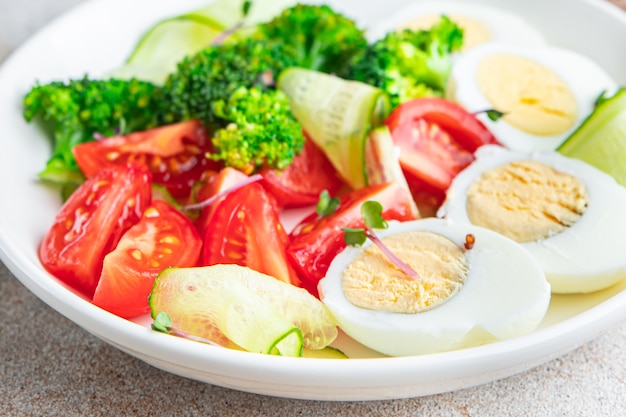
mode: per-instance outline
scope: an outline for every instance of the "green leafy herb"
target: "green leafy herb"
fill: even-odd
[[[490,120],[496,122],[501,118],[507,113],[492,109],[489,109],[485,110],[479,111],[472,113],[475,115],[482,114],[480,113],[485,113]]]
[[[320,193],[320,196],[316,208],[316,213],[321,217],[325,217],[335,212],[338,207],[340,202],[338,198],[334,197],[331,197],[328,191],[325,190]]]

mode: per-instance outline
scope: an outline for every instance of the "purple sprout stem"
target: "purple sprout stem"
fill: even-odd
[[[365,231],[366,235],[382,252],[392,263],[408,276],[413,279],[419,279],[419,275],[416,271],[403,261],[394,254],[382,241],[375,233],[370,227],[366,227]]]
[[[198,203],[194,204],[187,205],[182,208],[185,210],[192,210],[201,209],[212,204],[216,201],[222,198],[228,194],[245,186],[258,181],[262,179],[262,176],[259,174],[255,174],[240,182],[233,186],[209,198]]]

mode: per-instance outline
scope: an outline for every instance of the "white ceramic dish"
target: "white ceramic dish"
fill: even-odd
[[[275,357],[221,349],[150,331],[148,318],[130,322],[100,310],[72,292],[44,271],[37,258],[37,247],[60,206],[57,194],[36,183],[36,174],[44,165],[51,149],[42,132],[21,118],[21,98],[37,79],[44,82],[89,74],[97,76],[119,65],[128,54],[141,33],[159,18],[202,6],[206,0],[180,0],[176,2],[145,0],[91,0],[52,23],[14,53],[0,69],[0,193],[0,255],[2,260],[24,285],[50,306],[92,333],[124,351],[166,371],[229,388],[282,397],[325,400],[365,400],[413,397],[455,390],[488,382],[524,371],[565,353],[593,338],[601,331],[626,318],[626,280],[610,289],[589,295],[554,296],[548,315],[538,330],[524,337],[470,349],[416,357],[381,358],[344,336],[336,344],[353,358],[344,361]],[[477,4],[489,4],[518,13],[542,31],[549,42],[582,52],[598,62],[621,84],[626,85],[626,14],[601,0],[529,0],[525,1],[475,0]],[[380,17],[400,13],[409,0],[389,0],[384,2],[353,0],[331,2],[367,27],[381,23]]]

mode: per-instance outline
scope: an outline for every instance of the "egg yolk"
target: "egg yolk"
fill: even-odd
[[[495,54],[487,57],[480,62],[477,71],[477,82],[481,91],[494,109],[505,113],[503,120],[520,130],[530,134],[545,136],[561,134],[572,128],[577,118],[578,111],[576,99],[569,87],[558,75],[537,62],[518,56],[506,54]]]
[[[464,250],[447,238],[435,233],[423,231],[413,231],[396,234],[383,239],[384,244],[397,256],[405,262],[418,273],[419,278],[413,279],[397,268],[375,245],[371,245],[360,253],[354,261],[344,270],[342,278],[342,288],[347,299],[356,306],[367,309],[410,314],[428,310],[446,301],[462,287],[469,269]]]
[[[468,188],[466,204],[469,219],[473,224],[491,229],[520,243],[539,241],[562,232],[579,220],[587,209],[589,199],[586,188],[578,178],[558,171],[548,165],[534,161],[516,161],[486,171]]]
[[[491,40],[493,36],[490,29],[483,23],[475,19],[466,16],[456,15],[450,15],[449,18],[463,30],[463,45],[462,50],[467,50],[477,45]],[[438,23],[441,18],[441,15],[425,15],[417,18],[400,27],[400,30],[406,29],[417,30],[428,30]]]

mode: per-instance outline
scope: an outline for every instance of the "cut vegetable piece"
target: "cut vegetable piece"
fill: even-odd
[[[399,160],[399,154],[394,145],[390,131],[387,126],[381,126],[372,130],[368,137],[365,148],[365,155],[368,183],[370,185],[394,182],[406,190],[408,194],[412,194],[401,167]],[[414,205],[413,209],[417,213],[419,211],[416,205],[411,201]]]
[[[211,2],[201,9],[162,20],[150,28],[140,39],[124,66],[116,70],[110,75],[120,78],[137,78],[159,84],[164,82],[168,74],[174,71],[178,62],[184,57],[198,52],[208,45],[225,30],[234,26],[243,19],[243,10],[244,0],[219,0]],[[253,2],[245,21],[248,25],[268,20],[280,12],[282,8],[292,4],[293,0],[263,0]]]
[[[353,188],[359,188],[368,184],[365,160],[365,141],[370,129],[380,126],[390,112],[389,98],[382,90],[360,82],[344,80],[335,76],[301,68],[289,68],[281,73],[277,85],[289,98],[293,113],[314,142],[323,150],[343,180]]]
[[[253,352],[294,356],[302,356],[302,348],[323,349],[337,337],[336,325],[323,304],[305,290],[283,282],[269,276],[238,265],[215,265],[206,267],[186,268],[169,268],[162,272],[156,280],[149,301],[153,319],[162,311],[171,317],[173,327],[190,335],[210,340],[226,346],[226,338],[243,349]]]
[[[303,350],[302,356],[306,358],[334,359],[348,359],[348,357],[345,353],[338,349],[330,346],[323,349],[318,350],[314,350],[305,348]]]
[[[594,110],[571,136],[556,150],[566,156],[582,160],[614,177],[619,184],[626,186],[626,87],[622,87],[612,96],[608,98],[601,98],[598,104]]]

